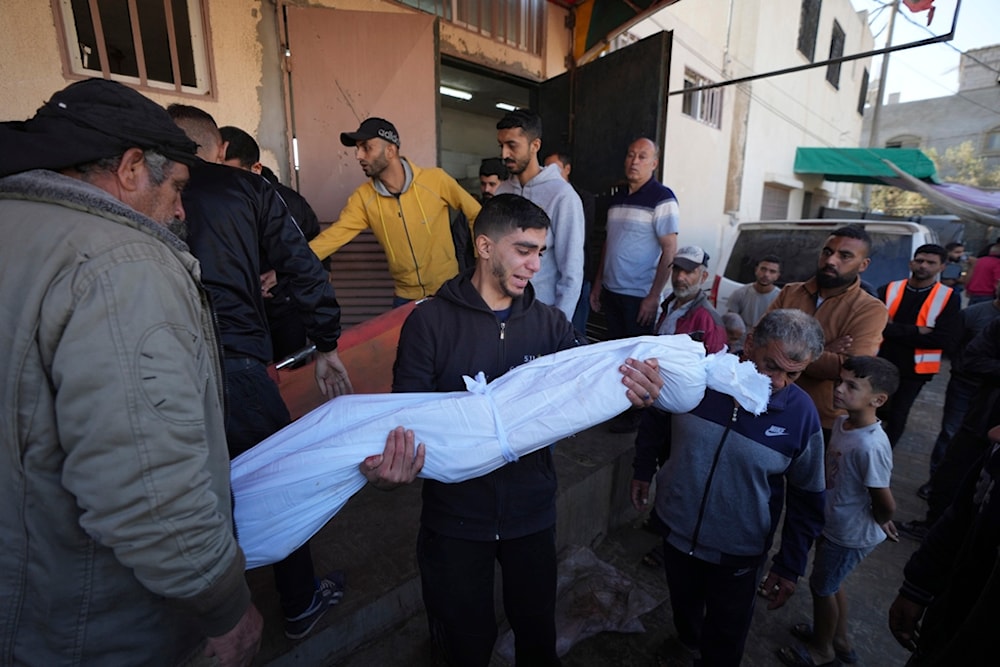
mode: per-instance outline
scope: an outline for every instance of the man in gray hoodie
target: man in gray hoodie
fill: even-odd
[[[584,253],[585,221],[582,203],[572,186],[563,179],[558,166],[552,165],[542,168],[537,157],[541,147],[542,123],[537,113],[528,109],[518,109],[505,115],[497,124],[501,157],[510,174],[509,178],[497,187],[496,194],[510,193],[525,197],[543,209],[551,220],[546,241],[548,252],[542,261],[541,269],[531,281],[537,300],[560,309],[571,321],[582,289]]]

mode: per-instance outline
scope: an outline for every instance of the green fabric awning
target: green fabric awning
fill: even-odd
[[[890,161],[902,170],[915,178],[937,183],[935,165],[921,150],[905,148],[828,148],[798,147],[793,170],[799,174],[822,174],[825,180],[883,185],[883,178],[898,178],[897,174],[884,160]]]

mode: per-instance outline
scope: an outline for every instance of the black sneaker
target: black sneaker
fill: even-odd
[[[344,594],[345,584],[345,574],[341,571],[334,571],[317,582],[317,586],[312,603],[306,611],[294,618],[285,618],[285,634],[287,638],[295,640],[306,637],[313,629],[329,608],[339,603]]]
[[[912,539],[922,542],[929,532],[929,526],[926,521],[920,520],[911,520],[897,524],[898,531],[902,534]]]
[[[931,483],[927,482],[919,487],[916,493],[918,497],[925,501],[929,500],[932,489]]]

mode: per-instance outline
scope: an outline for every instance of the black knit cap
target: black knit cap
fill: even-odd
[[[156,151],[173,161],[189,165],[194,164],[197,147],[173,121],[163,108],[139,93],[119,83],[102,79],[87,79],[73,84],[56,93],[29,120],[0,123],[0,177],[34,169],[60,170],[119,155],[131,148]]]

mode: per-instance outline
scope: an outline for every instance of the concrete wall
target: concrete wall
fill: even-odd
[[[986,88],[997,89],[1000,82],[997,72],[1000,68],[1000,44],[971,50],[961,56],[959,78],[959,93]]]
[[[800,178],[793,170],[795,149],[801,146],[852,147],[858,145],[863,117],[857,111],[864,69],[871,63],[866,59],[842,63],[838,88],[826,80],[827,68],[823,67],[752,82],[752,100],[747,133],[747,162],[739,211],[740,220],[760,219],[764,183],[791,187],[788,218],[799,218],[806,192],[811,192],[814,198],[828,198],[831,205],[851,204],[854,185],[825,183],[818,178]],[[808,59],[797,50],[799,2],[762,2],[758,14],[760,38],[738,33],[734,35],[734,56],[754,71],[763,72],[804,64]],[[819,61],[828,58],[833,22],[837,21],[845,33],[844,54],[870,50],[874,44],[863,14],[857,14],[847,0],[823,3],[819,23],[815,60]]]
[[[727,178],[732,117],[730,112],[732,89],[723,89],[723,115],[721,128],[712,127],[681,113],[682,98],[678,95],[668,97],[664,146],[662,148],[663,182],[676,193],[681,211],[679,245],[701,245],[713,258],[717,257],[721,231],[728,218],[725,212],[725,185]],[[722,3],[689,3],[679,2],[629,31],[642,38],[661,30],[674,30],[669,91],[683,90],[685,70],[689,69],[713,81],[720,81],[725,64],[725,41],[729,7]]]
[[[141,91],[161,105],[177,102],[197,105],[212,114],[221,125],[236,125],[257,136],[263,151],[262,161],[287,177],[290,158],[287,140],[287,119],[283,80],[283,50],[279,35],[278,4],[273,0],[202,0],[208,7],[209,58],[214,70],[214,90],[211,96],[194,96],[147,90]],[[7,119],[26,119],[55,92],[76,78],[64,72],[60,51],[61,30],[57,28],[53,4],[41,1],[0,0],[0,30],[5,37],[0,42],[0,82],[5,93],[0,103],[0,117]],[[532,55],[441,21],[440,52],[490,68],[538,81],[564,72],[564,59],[570,48],[570,36],[563,23],[566,11],[547,2],[542,55]],[[287,4],[373,12],[412,12],[416,10],[385,0],[293,0]],[[359,54],[357,62],[343,64],[348,67],[363,67],[363,54]]]
[[[250,0],[218,0],[208,6],[209,57],[215,74],[214,94],[209,96],[181,95],[147,89],[140,90],[159,104],[166,105],[175,102],[195,105],[212,114],[220,125],[237,125],[258,136],[262,145],[264,162],[273,168],[285,161],[285,123],[277,40],[275,9],[273,3]],[[0,16],[0,29],[6,37],[0,41],[0,78],[7,93],[0,104],[0,114],[7,119],[26,119],[56,91],[78,78],[65,72],[60,55],[61,28],[57,27],[52,5],[45,2],[20,2],[4,0]],[[264,54],[266,48],[270,56],[266,66]]]
[[[877,143],[881,146],[894,139],[905,137],[912,138],[917,147],[924,149],[934,148],[941,156],[948,148],[957,146],[967,141],[972,143],[977,155],[984,157],[988,168],[1000,167],[1000,151],[985,151],[987,135],[1000,130],[1000,92],[996,72],[982,66],[976,59],[994,68],[1000,68],[1000,45],[969,51],[976,61],[962,55],[959,94],[910,102],[884,105],[880,113]],[[870,111],[865,114],[862,136],[866,144],[870,130],[871,116]]]
[[[1000,166],[1000,154],[983,152],[987,133],[1000,129],[1000,117],[995,110],[1000,109],[1000,85],[995,87],[969,91],[961,94],[897,104],[884,105],[880,113],[878,142],[882,147],[890,140],[905,136],[917,138],[917,147],[923,149],[934,148],[941,156],[950,147],[957,146],[967,141],[971,142],[978,154],[985,158],[988,166],[995,167]],[[867,136],[870,125],[870,114],[866,114],[863,136]]]

